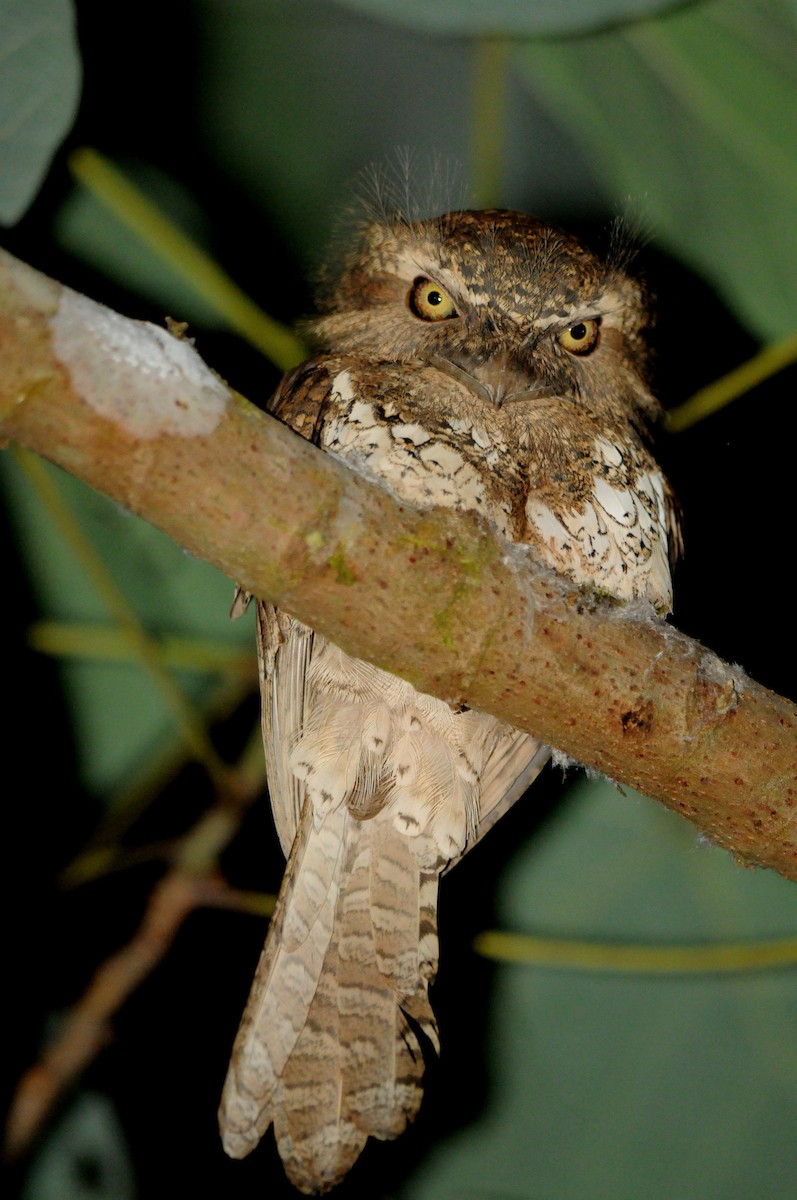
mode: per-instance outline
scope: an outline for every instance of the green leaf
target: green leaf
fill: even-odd
[[[772,0],[714,0],[627,28],[580,39],[528,43],[517,51],[517,60],[530,91],[543,102],[591,163],[598,178],[621,211],[630,195],[653,236],[714,285],[740,320],[768,342],[787,335],[797,327],[797,277],[786,250],[794,244],[794,214],[797,206],[797,35],[794,17]]]
[[[397,147],[410,147],[420,165],[438,157],[462,164],[467,154],[469,47],[465,41],[428,40],[360,17],[322,0],[287,4],[282,0],[261,0],[260,4],[232,5],[214,0],[197,0],[202,15],[197,44],[197,71],[203,85],[196,91],[194,115],[217,168],[263,212],[267,225],[278,228],[286,249],[314,275],[342,216],[366,189],[359,173],[370,164],[395,163]]]
[[[604,0],[600,3],[590,0],[507,0],[431,0],[404,0],[398,5],[395,0],[337,0],[343,5],[369,16],[427,32],[459,36],[488,35],[528,36],[564,33],[580,34],[588,30],[634,19],[680,5],[685,0]]]
[[[40,1147],[31,1167],[22,1194],[22,1200],[135,1200],[136,1190],[131,1160],[115,1110],[106,1098],[96,1093],[80,1092],[72,1101],[56,1126]]]
[[[782,1200],[797,1169],[791,1098],[797,1059],[797,1028],[792,971],[713,976],[644,976],[514,965],[497,968],[486,1051],[492,1077],[483,1116],[434,1150],[399,1194],[413,1200],[490,1200],[495,1197],[615,1200],[619,1197],[729,1199]],[[502,929],[564,937],[658,944],[734,941],[792,935],[797,925],[797,888],[772,872],[741,870],[725,852],[697,844],[695,832],[685,821],[632,793],[621,795],[609,783],[581,783],[570,790],[569,802],[541,834],[518,851],[502,879],[498,917]],[[442,1037],[445,1054],[445,1014],[441,1012]]]
[[[211,566],[185,554],[165,535],[62,472],[45,464],[65,505],[72,512],[111,576],[152,636],[176,633],[233,645],[253,645],[251,618],[233,622],[228,619],[234,584]],[[128,782],[132,773],[177,735],[174,712],[142,665],[133,654],[130,662],[65,659],[61,664],[61,675],[70,706],[82,783],[95,794],[104,796]],[[102,626],[112,622],[107,609],[54,523],[52,516],[14,459],[6,454],[0,463],[0,482],[41,611],[53,620],[76,621]],[[197,705],[208,698],[219,675],[212,672],[178,670],[174,673],[186,697]]]
[[[77,108],[80,86],[80,63],[75,35],[73,7],[69,0],[0,0],[0,222],[11,225],[22,215],[38,191],[54,154],[71,125]]]

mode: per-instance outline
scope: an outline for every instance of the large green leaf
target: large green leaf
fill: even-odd
[[[715,285],[740,320],[768,342],[797,329],[797,273],[794,269],[794,214],[797,209],[797,32],[793,13],[771,0],[713,0],[631,27],[584,38],[528,43],[517,50],[517,60],[530,90],[542,101],[591,162],[606,191],[620,209],[629,195],[640,208],[653,236]]]
[[[797,1086],[797,1025],[793,971],[750,974],[650,976],[565,970],[527,964],[498,967],[487,1050],[492,1077],[484,1116],[436,1149],[400,1194],[410,1200],[543,1200],[617,1200],[621,1197],[780,1200],[793,1192],[797,1155],[793,1131]],[[504,928],[561,937],[669,943],[793,936],[797,918],[797,888],[773,873],[742,870],[722,851],[696,845],[695,832],[686,822],[631,793],[622,796],[606,783],[583,783],[571,790],[568,804],[546,832],[518,852],[502,880],[498,916]]]
[[[80,89],[80,65],[75,36],[73,7],[69,0],[0,0],[0,223],[11,224],[21,216],[37,192],[55,152],[74,119]]]
[[[251,644],[253,636],[250,620],[229,621],[233,583],[212,567],[182,552],[168,537],[64,473],[45,465],[60,494],[62,504],[71,511],[97,556],[146,629],[153,636],[176,634],[236,645]],[[129,781],[132,772],[175,736],[174,712],[133,652],[128,662],[73,658],[63,660],[61,676],[69,700],[82,783],[97,795],[107,794]],[[23,551],[41,610],[53,621],[80,622],[106,629],[114,620],[87,574],[53,522],[53,516],[14,460],[5,454],[0,462],[0,480],[10,516]],[[191,701],[199,703],[208,696],[214,681],[213,672],[192,670],[177,672],[178,683]]]
[[[476,0],[400,0],[335,0],[343,5],[373,17],[429,32],[469,36],[486,35],[533,36],[543,34],[576,33],[644,16],[683,4],[684,0],[590,0],[571,0],[567,3],[555,0]]]
[[[218,0],[198,0],[198,72],[203,84],[195,99],[197,117],[207,146],[225,174],[280,230],[288,249],[313,270],[326,249],[337,218],[351,206],[353,194],[363,190],[360,172],[374,163],[396,162],[396,147],[410,147],[425,175],[436,154],[461,163],[467,158],[470,45],[462,39],[427,39],[416,32],[392,29],[322,0],[286,4],[281,0],[264,0],[256,5],[229,5]]]

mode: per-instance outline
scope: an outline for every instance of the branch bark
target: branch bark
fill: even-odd
[[[541,737],[569,755],[679,811],[742,860],[797,878],[797,709],[654,616],[647,606],[618,603],[580,590],[536,564],[523,547],[508,545],[476,518],[439,511],[411,511],[229,390],[201,361],[188,343],[150,325],[127,320],[0,253],[0,435],[35,450],[148,520],[251,591],[333,638],[344,649],[401,675],[428,692],[480,708]]]

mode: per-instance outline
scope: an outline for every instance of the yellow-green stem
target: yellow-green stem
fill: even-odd
[[[781,370],[797,362],[797,332],[786,338],[763,349],[738,367],[698,391],[684,403],[667,414],[666,423],[668,430],[680,433],[754,388]]]
[[[48,469],[37,455],[13,446],[12,453],[58,527],[63,537],[131,646],[135,655],[150,676],[172,712],[192,753],[202,763],[217,786],[225,790],[229,779],[229,770],[217,754],[200,719],[162,662],[159,647],[145,632],[134,610],[129,604],[69,508]]]
[[[498,962],[602,972],[651,974],[686,974],[753,971],[794,965],[797,960],[797,939],[790,938],[752,943],[719,943],[711,945],[679,945],[665,946],[595,942],[530,936],[496,931],[486,931],[475,939],[474,948],[480,955]]]
[[[486,37],[474,40],[472,66],[472,128],[471,170],[474,207],[494,207],[501,203],[503,188],[503,164],[506,126],[508,114],[507,88],[508,78],[508,42],[505,38]]]
[[[166,217],[116,168],[93,149],[81,148],[73,153],[69,161],[74,176],[147,244],[200,295],[213,306],[231,327],[242,335],[281,370],[288,370],[303,360],[307,352],[303,342],[290,330],[263,312],[204,251]]]

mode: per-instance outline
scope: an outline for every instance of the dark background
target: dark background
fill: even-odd
[[[403,143],[453,156],[478,177],[469,134],[473,45],[466,37],[438,36],[369,19],[321,0],[311,4],[140,3],[131,11],[78,3],[78,29],[85,74],[78,117],[30,210],[2,237],[5,248],[48,274],[127,314],[161,322],[165,313],[187,317],[203,358],[254,401],[267,397],[279,375],[259,354],[190,301],[144,255],[130,275],[114,263],[113,246],[126,238],[99,209],[86,210],[68,170],[69,153],[92,145],[118,164],[199,239],[240,285],[270,314],[289,323],[312,307],[311,278],[356,171]],[[265,927],[259,918],[203,910],[188,919],[168,957],[117,1016],[113,1040],[88,1070],[77,1093],[66,1098],[34,1160],[10,1171],[14,1188],[38,1199],[47,1195],[40,1164],[87,1094],[111,1098],[107,1142],[82,1133],[60,1148],[61,1196],[290,1195],[269,1137],[249,1161],[230,1163],[217,1144],[215,1110],[229,1052]],[[102,813],[108,797],[87,780],[60,666],[26,645],[32,617],[50,611],[12,494],[2,536],[10,696],[5,850],[7,995],[12,1008],[3,1076],[6,1097],[51,1025],[83,991],[96,965],[133,935],[161,866],[151,862],[64,892],[58,873],[80,851]],[[791,630],[795,368],[789,368],[704,422],[678,435],[660,434],[656,448],[682,503],[687,553],[676,574],[676,624],[767,686],[794,696],[795,660]],[[443,961],[434,999],[443,1030],[444,1059],[430,1068],[428,1094],[417,1126],[395,1144],[368,1149],[340,1196],[392,1196],[431,1147],[490,1111],[500,1079],[486,1037],[496,969],[471,952],[472,937],[498,920],[495,889],[512,851],[548,827],[567,800],[559,773],[550,773],[444,885],[441,922]],[[680,254],[669,229],[661,236],[654,217],[635,264],[657,294],[657,390],[666,408],[679,405],[695,391],[748,357],[766,337],[767,316],[739,310],[737,281],[723,285],[723,266],[698,274],[687,236]],[[558,127],[548,106],[522,87],[517,72],[507,86],[505,167],[497,202],[527,209],[598,240],[622,199],[624,178],[599,169],[572,122]],[[221,867],[242,888],[276,891],[282,866],[265,802],[252,809]],[[128,834],[130,845],[147,844],[187,830],[211,799],[200,770],[186,767]],[[213,731],[219,748],[233,761],[256,716],[252,697]],[[580,1196],[603,1196],[618,1184],[587,1163]],[[719,178],[715,217],[733,243],[746,233],[722,207],[721,192],[735,181]],[[773,338],[797,322],[772,285]],[[525,1174],[520,1156],[513,1196],[543,1196],[542,1183]],[[795,245],[771,244],[773,282],[794,259]],[[747,1195],[693,1176],[695,1197]],[[646,1193],[657,1197],[667,1171],[652,1155]],[[694,209],[704,211],[706,179],[693,169]],[[794,1080],[777,1097],[781,1115],[794,1107]],[[246,187],[260,153],[262,180],[254,194]],[[496,1195],[489,1182],[474,1180],[472,1195]],[[111,1145],[122,1148],[121,1178],[116,1178]],[[785,1194],[764,1180],[759,1196]],[[573,1196],[573,1179],[551,1195]],[[791,977],[782,1003],[793,1012]],[[298,95],[310,116],[290,110]],[[650,151],[665,130],[649,130]],[[765,6],[752,6],[755,29]],[[751,230],[764,215],[750,209]]]

